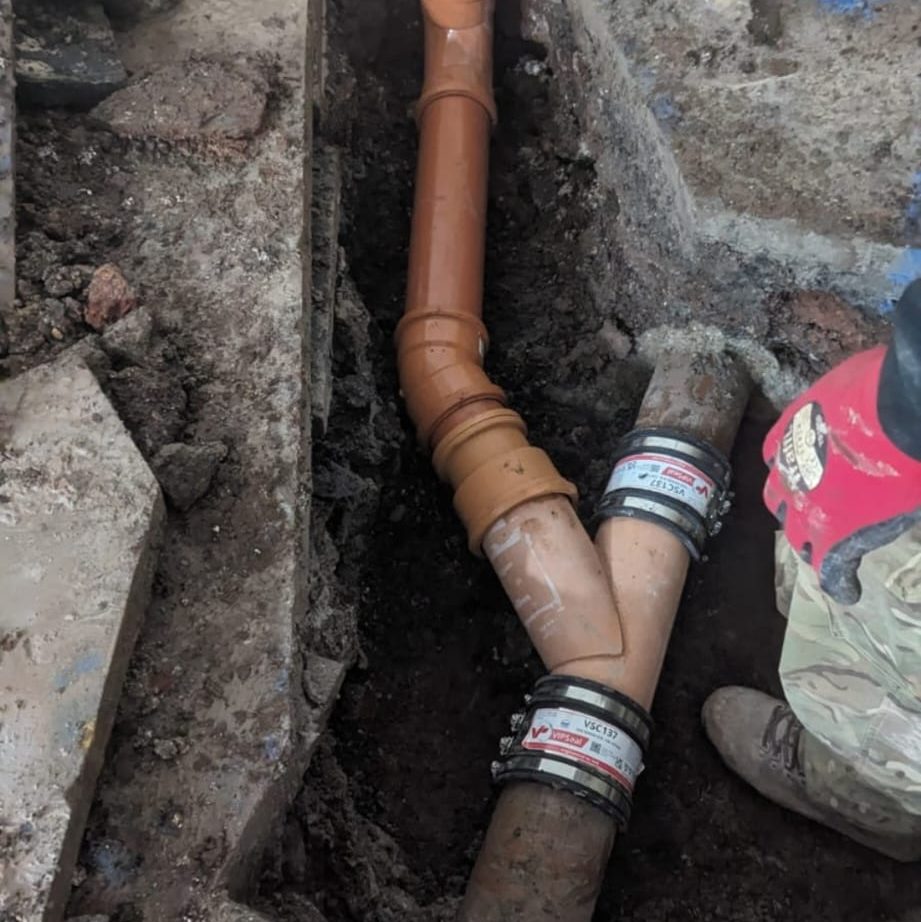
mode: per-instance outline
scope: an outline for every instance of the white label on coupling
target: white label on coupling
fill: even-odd
[[[701,517],[706,518],[709,505],[716,490],[715,482],[698,469],[689,463],[671,456],[652,452],[646,452],[626,457],[617,463],[607,484],[607,492],[626,489],[639,489],[670,497],[683,503],[696,511]]]
[[[539,708],[533,714],[529,727],[521,744],[524,749],[557,754],[601,771],[632,793],[637,776],[643,769],[641,749],[629,734],[609,723],[570,709],[561,708]]]

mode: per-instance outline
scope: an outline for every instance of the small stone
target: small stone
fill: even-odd
[[[143,307],[137,309],[124,318],[107,329],[102,338],[102,346],[113,361],[131,365],[143,365],[149,352],[154,326],[153,318],[149,310]]]
[[[25,302],[35,300],[39,295],[39,289],[33,282],[25,278],[21,277],[16,280],[16,288],[19,298]]]
[[[62,301],[49,297],[42,302],[42,314],[41,325],[42,335],[51,342],[62,342],[75,336],[77,330],[76,323],[69,314],[66,306]]]
[[[612,357],[618,360],[623,360],[631,353],[632,343],[630,337],[616,326],[612,321],[606,320],[599,331],[598,336],[607,348]]]
[[[197,61],[162,66],[109,97],[91,112],[92,119],[119,136],[137,139],[160,139],[173,142],[201,139],[224,139],[239,142],[253,137],[260,131],[267,103],[268,88],[260,74],[213,61]]]
[[[164,446],[153,459],[152,466],[164,492],[172,505],[180,511],[186,511],[207,492],[218,466],[227,454],[227,446],[220,442],[208,442],[197,444],[173,443]]]
[[[165,761],[170,761],[176,759],[180,752],[180,748],[177,742],[171,739],[156,739],[153,744],[153,748],[154,752],[157,756]]]
[[[87,324],[100,332],[108,326],[134,310],[137,305],[137,300],[133,290],[118,267],[113,264],[105,264],[96,269],[88,288],[87,301],[84,318]]]
[[[81,283],[81,274],[79,268],[74,266],[52,266],[47,269],[43,275],[43,283],[46,293],[52,297],[59,298],[69,295],[79,288]]]

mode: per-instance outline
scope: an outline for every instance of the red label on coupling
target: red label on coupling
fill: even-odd
[[[570,760],[593,768],[608,776],[616,783],[632,792],[637,777],[643,769],[641,749],[631,736],[613,724],[566,708],[540,708],[533,714],[529,728],[521,745],[524,749],[560,755]]]

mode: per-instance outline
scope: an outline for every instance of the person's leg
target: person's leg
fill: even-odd
[[[778,611],[786,620],[789,615],[798,569],[798,559],[795,552],[782,531],[777,531],[775,535],[775,603]]]
[[[819,590],[814,572],[787,553],[790,547],[780,540],[777,551],[778,608],[790,610],[779,672],[789,705],[744,687],[720,689],[707,700],[703,715],[706,731],[728,765],[768,798],[900,860],[921,859],[921,701],[917,710],[895,700],[892,689],[904,691],[910,706],[916,701],[911,681],[914,669],[921,678],[921,617],[911,587],[921,584],[921,575],[905,545],[890,550],[898,559],[876,555],[860,572],[866,588],[859,607],[838,607]],[[796,574],[789,592],[791,572]]]
[[[811,802],[817,805],[826,816],[838,818],[843,821],[844,827],[829,823],[859,841],[884,852],[897,859],[909,861],[921,859],[921,815],[906,811],[897,794],[869,783],[865,777],[859,774],[850,760],[839,755],[804,730],[800,745],[800,759],[804,772],[805,788]]]

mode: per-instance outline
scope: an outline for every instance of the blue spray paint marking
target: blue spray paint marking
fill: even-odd
[[[54,690],[62,694],[75,680],[98,670],[103,666],[103,655],[97,651],[92,651],[81,656],[69,666],[57,673],[54,679]]]
[[[281,755],[282,747],[280,740],[275,735],[271,735],[264,738],[263,745],[264,754],[267,759],[272,762],[278,761]]]
[[[865,19],[871,19],[877,7],[878,7],[889,0],[819,0],[822,7],[828,11],[837,14],[861,14]]]
[[[892,263],[887,272],[887,278],[892,285],[889,295],[879,306],[880,312],[884,314],[891,312],[905,287],[911,282],[921,277],[921,248],[913,247],[907,247],[897,259]]]
[[[121,843],[111,839],[107,839],[100,842],[90,843],[88,849],[90,866],[99,872],[108,885],[115,887],[123,887],[128,883],[139,863],[138,859],[127,850]]]
[[[906,232],[910,239],[921,235],[921,169],[912,176],[910,196],[905,214],[906,222]]]
[[[651,102],[650,108],[657,122],[666,126],[671,126],[680,121],[681,115],[680,111],[669,96],[665,95],[658,95]]]

